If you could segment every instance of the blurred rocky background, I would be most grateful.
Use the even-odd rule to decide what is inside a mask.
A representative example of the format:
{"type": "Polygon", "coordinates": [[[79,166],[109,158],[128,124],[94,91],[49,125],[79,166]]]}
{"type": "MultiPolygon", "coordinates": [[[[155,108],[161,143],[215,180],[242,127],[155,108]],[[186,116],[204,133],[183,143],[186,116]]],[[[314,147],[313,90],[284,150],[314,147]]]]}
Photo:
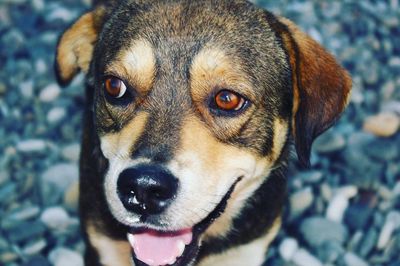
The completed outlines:
{"type": "MultiPolygon", "coordinates": [[[[334,1],[270,0],[257,3],[273,12],[288,17],[335,55],[352,74],[354,85],[349,107],[339,122],[315,142],[311,169],[300,170],[295,162],[290,169],[288,202],[284,226],[268,253],[265,266],[311,266],[328,265],[351,266],[400,266],[400,0],[352,0],[334,1]]],[[[79,76],[67,89],[61,89],[56,83],[53,71],[55,45],[61,32],[90,6],[90,0],[0,0],[0,265],[30,265],[81,266],[84,247],[80,236],[77,209],[79,143],[81,132],[81,120],[84,101],[83,77],[79,76]]]]}

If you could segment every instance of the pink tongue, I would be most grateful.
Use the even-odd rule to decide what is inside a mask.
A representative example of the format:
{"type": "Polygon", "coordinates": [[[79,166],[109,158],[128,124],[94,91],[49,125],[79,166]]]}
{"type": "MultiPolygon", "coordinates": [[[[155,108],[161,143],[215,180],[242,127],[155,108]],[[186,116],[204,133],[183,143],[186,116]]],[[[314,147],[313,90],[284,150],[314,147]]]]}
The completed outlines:
{"type": "Polygon", "coordinates": [[[133,249],[137,259],[151,266],[154,266],[172,264],[182,254],[184,247],[192,241],[192,229],[186,229],[178,232],[166,233],[161,233],[154,231],[148,231],[138,234],[132,234],[128,233],[128,240],[133,249]]]}

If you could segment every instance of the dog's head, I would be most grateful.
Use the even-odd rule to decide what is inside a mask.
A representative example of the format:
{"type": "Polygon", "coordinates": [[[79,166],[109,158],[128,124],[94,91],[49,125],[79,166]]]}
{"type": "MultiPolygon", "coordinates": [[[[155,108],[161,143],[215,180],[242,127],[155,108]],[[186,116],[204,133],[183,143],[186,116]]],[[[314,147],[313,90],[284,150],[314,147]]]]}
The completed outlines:
{"type": "Polygon", "coordinates": [[[150,265],[183,265],[193,259],[201,239],[226,232],[234,216],[238,214],[254,191],[267,179],[270,172],[284,163],[283,152],[287,150],[288,139],[293,137],[300,161],[307,165],[313,140],[333,124],[346,105],[351,83],[349,76],[324,49],[304,34],[288,20],[274,16],[245,1],[141,1],[137,0],[99,6],[82,16],[61,38],[58,48],[57,61],[59,78],[64,83],[68,83],[79,70],[86,72],[90,86],[94,88],[94,121],[102,152],[110,164],[102,182],[108,206],[116,220],[129,227],[128,238],[138,259],[150,265]],[[151,247],[159,251],[155,254],[148,251],[151,247]]]}

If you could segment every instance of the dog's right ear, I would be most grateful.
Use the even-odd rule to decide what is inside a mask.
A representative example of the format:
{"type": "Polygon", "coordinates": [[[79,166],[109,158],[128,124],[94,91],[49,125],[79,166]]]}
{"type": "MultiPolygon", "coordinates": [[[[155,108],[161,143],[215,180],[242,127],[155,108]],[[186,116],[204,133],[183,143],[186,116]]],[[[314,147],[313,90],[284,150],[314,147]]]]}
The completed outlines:
{"type": "Polygon", "coordinates": [[[102,6],[98,6],[94,10],[83,15],[69,28],[64,33],[61,37],[58,43],[55,64],[57,78],[59,83],[64,86],[67,85],[80,70],[87,73],[92,57],[93,49],[96,42],[104,20],[106,7],[102,6]]]}

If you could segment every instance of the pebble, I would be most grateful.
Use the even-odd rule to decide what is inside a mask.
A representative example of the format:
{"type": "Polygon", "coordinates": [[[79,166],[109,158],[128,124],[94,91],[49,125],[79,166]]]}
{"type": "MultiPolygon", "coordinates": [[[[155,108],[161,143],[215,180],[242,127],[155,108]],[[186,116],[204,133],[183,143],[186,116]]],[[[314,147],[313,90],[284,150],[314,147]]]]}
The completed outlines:
{"type": "Polygon", "coordinates": [[[42,180],[44,183],[48,183],[55,186],[58,190],[62,192],[66,190],[75,180],[78,180],[79,172],[77,164],[71,163],[61,163],[52,166],[45,171],[42,175],[42,180]]]}
{"type": "Polygon", "coordinates": [[[385,102],[382,107],[381,106],[383,112],[394,113],[400,116],[400,101],[390,100],[392,101],[385,102]]]}
{"type": "Polygon", "coordinates": [[[319,258],[326,264],[326,263],[330,263],[334,264],[344,253],[345,251],[341,244],[335,241],[331,241],[333,242],[325,242],[325,243],[321,245],[321,247],[317,249],[317,253],[318,257],[319,258]]]}
{"type": "Polygon", "coordinates": [[[317,247],[328,241],[336,241],[339,243],[344,243],[348,237],[348,233],[347,228],[343,225],[339,223],[323,218],[323,217],[316,216],[314,217],[307,218],[300,224],[300,232],[306,242],[312,247],[317,247]],[[314,232],[320,232],[317,234],[314,232]]]}
{"type": "Polygon", "coordinates": [[[40,222],[39,221],[36,221],[32,222],[24,222],[16,224],[15,223],[13,227],[7,229],[7,234],[10,240],[17,243],[20,242],[33,239],[44,234],[46,230],[45,226],[40,222]]]}
{"type": "Polygon", "coordinates": [[[298,217],[308,209],[312,205],[314,198],[314,196],[311,187],[307,187],[292,194],[291,194],[289,199],[290,211],[291,218],[289,219],[295,219],[298,217]]]}
{"type": "Polygon", "coordinates": [[[365,131],[373,134],[380,137],[389,137],[395,134],[398,130],[400,126],[400,117],[394,113],[388,112],[384,112],[386,113],[381,113],[377,115],[371,116],[366,118],[363,125],[363,130],[365,131]]]}
{"type": "Polygon", "coordinates": [[[347,197],[343,194],[337,194],[330,201],[326,210],[326,218],[332,221],[340,223],[342,222],[344,214],[349,204],[349,198],[347,197]]]}
{"type": "Polygon", "coordinates": [[[10,176],[8,172],[9,171],[4,170],[0,170],[0,187],[3,183],[4,184],[10,180],[10,176]]]}
{"type": "MultiPolygon", "coordinates": [[[[35,257],[30,257],[26,262],[21,265],[22,266],[52,266],[46,258],[42,256],[33,256],[35,257]]],[[[73,266],[72,264],[71,266],[73,266]]]]}
{"type": "Polygon", "coordinates": [[[326,153],[330,153],[338,151],[344,148],[346,144],[346,142],[343,136],[339,134],[328,131],[317,138],[313,145],[314,149],[319,153],[325,154],[326,153]]]}
{"type": "Polygon", "coordinates": [[[39,95],[39,99],[43,102],[45,103],[55,101],[53,100],[57,99],[61,92],[61,90],[59,86],[55,83],[53,83],[48,85],[43,89],[42,89],[39,95]]]}
{"type": "Polygon", "coordinates": [[[367,232],[364,237],[362,241],[362,245],[359,246],[359,251],[358,253],[363,257],[367,257],[376,245],[378,237],[378,233],[375,228],[371,227],[367,232]]]}
{"type": "Polygon", "coordinates": [[[51,124],[56,123],[63,119],[66,115],[66,111],[65,108],[59,107],[53,107],[47,114],[47,121],[51,124]]]}
{"type": "Polygon", "coordinates": [[[6,263],[10,263],[18,259],[19,257],[15,252],[7,251],[6,252],[0,253],[0,262],[6,263]]]}
{"type": "Polygon", "coordinates": [[[22,254],[30,256],[35,255],[41,252],[47,245],[47,244],[46,240],[42,238],[27,245],[22,249],[22,254]]]}
{"type": "Polygon", "coordinates": [[[67,231],[68,227],[75,223],[74,222],[73,218],[72,220],[71,218],[64,208],[56,206],[57,207],[52,207],[45,209],[42,213],[40,217],[40,219],[49,229],[62,232],[67,231]]]}
{"type": "Polygon", "coordinates": [[[66,208],[70,211],[75,212],[78,210],[79,200],[79,181],[77,180],[73,182],[66,191],[64,195],[64,199],[63,201],[66,208]]]}
{"type": "Polygon", "coordinates": [[[83,258],[82,255],[75,251],[64,247],[58,247],[50,252],[49,257],[49,261],[55,266],[72,266],[70,265],[77,266],[84,266],[83,258]]]}
{"type": "Polygon", "coordinates": [[[17,210],[13,212],[9,215],[7,217],[8,220],[17,221],[21,221],[28,220],[34,218],[36,218],[40,212],[40,208],[37,206],[30,206],[17,210]]]}
{"type": "Polygon", "coordinates": [[[321,171],[315,170],[309,170],[311,171],[306,171],[298,173],[295,178],[299,178],[300,179],[305,183],[310,183],[312,184],[317,183],[321,181],[324,175],[325,174],[321,171]]]}
{"type": "Polygon", "coordinates": [[[74,162],[78,162],[79,161],[80,151],[81,150],[80,145],[79,143],[73,143],[63,147],[61,152],[64,159],[74,162]]]}
{"type": "Polygon", "coordinates": [[[373,212],[373,209],[363,204],[353,204],[346,210],[345,217],[345,221],[348,226],[352,229],[357,229],[361,230],[365,228],[369,223],[373,212]]]}
{"type": "Polygon", "coordinates": [[[33,80],[27,80],[29,81],[22,82],[19,87],[21,95],[25,98],[30,99],[33,95],[33,86],[34,88],[33,80]]]}
{"type": "Polygon", "coordinates": [[[387,214],[385,223],[382,228],[379,237],[377,244],[377,248],[381,250],[384,249],[389,242],[392,236],[393,236],[393,232],[399,228],[400,228],[400,212],[396,211],[392,211],[387,214]]]}
{"type": "Polygon", "coordinates": [[[16,147],[17,151],[25,153],[40,152],[44,151],[47,147],[47,145],[46,141],[38,139],[30,139],[22,141],[21,141],[17,143],[16,147]]]}
{"type": "Polygon", "coordinates": [[[322,262],[320,261],[314,256],[304,249],[298,249],[293,256],[292,260],[296,265],[301,266],[323,266],[322,262]]]}
{"type": "Polygon", "coordinates": [[[286,261],[291,261],[294,255],[298,249],[299,247],[297,240],[293,238],[285,238],[281,243],[279,247],[279,253],[282,258],[286,261]]]}
{"type": "Polygon", "coordinates": [[[368,266],[370,265],[355,254],[350,252],[347,252],[344,256],[344,261],[347,266],[368,266]]]}

